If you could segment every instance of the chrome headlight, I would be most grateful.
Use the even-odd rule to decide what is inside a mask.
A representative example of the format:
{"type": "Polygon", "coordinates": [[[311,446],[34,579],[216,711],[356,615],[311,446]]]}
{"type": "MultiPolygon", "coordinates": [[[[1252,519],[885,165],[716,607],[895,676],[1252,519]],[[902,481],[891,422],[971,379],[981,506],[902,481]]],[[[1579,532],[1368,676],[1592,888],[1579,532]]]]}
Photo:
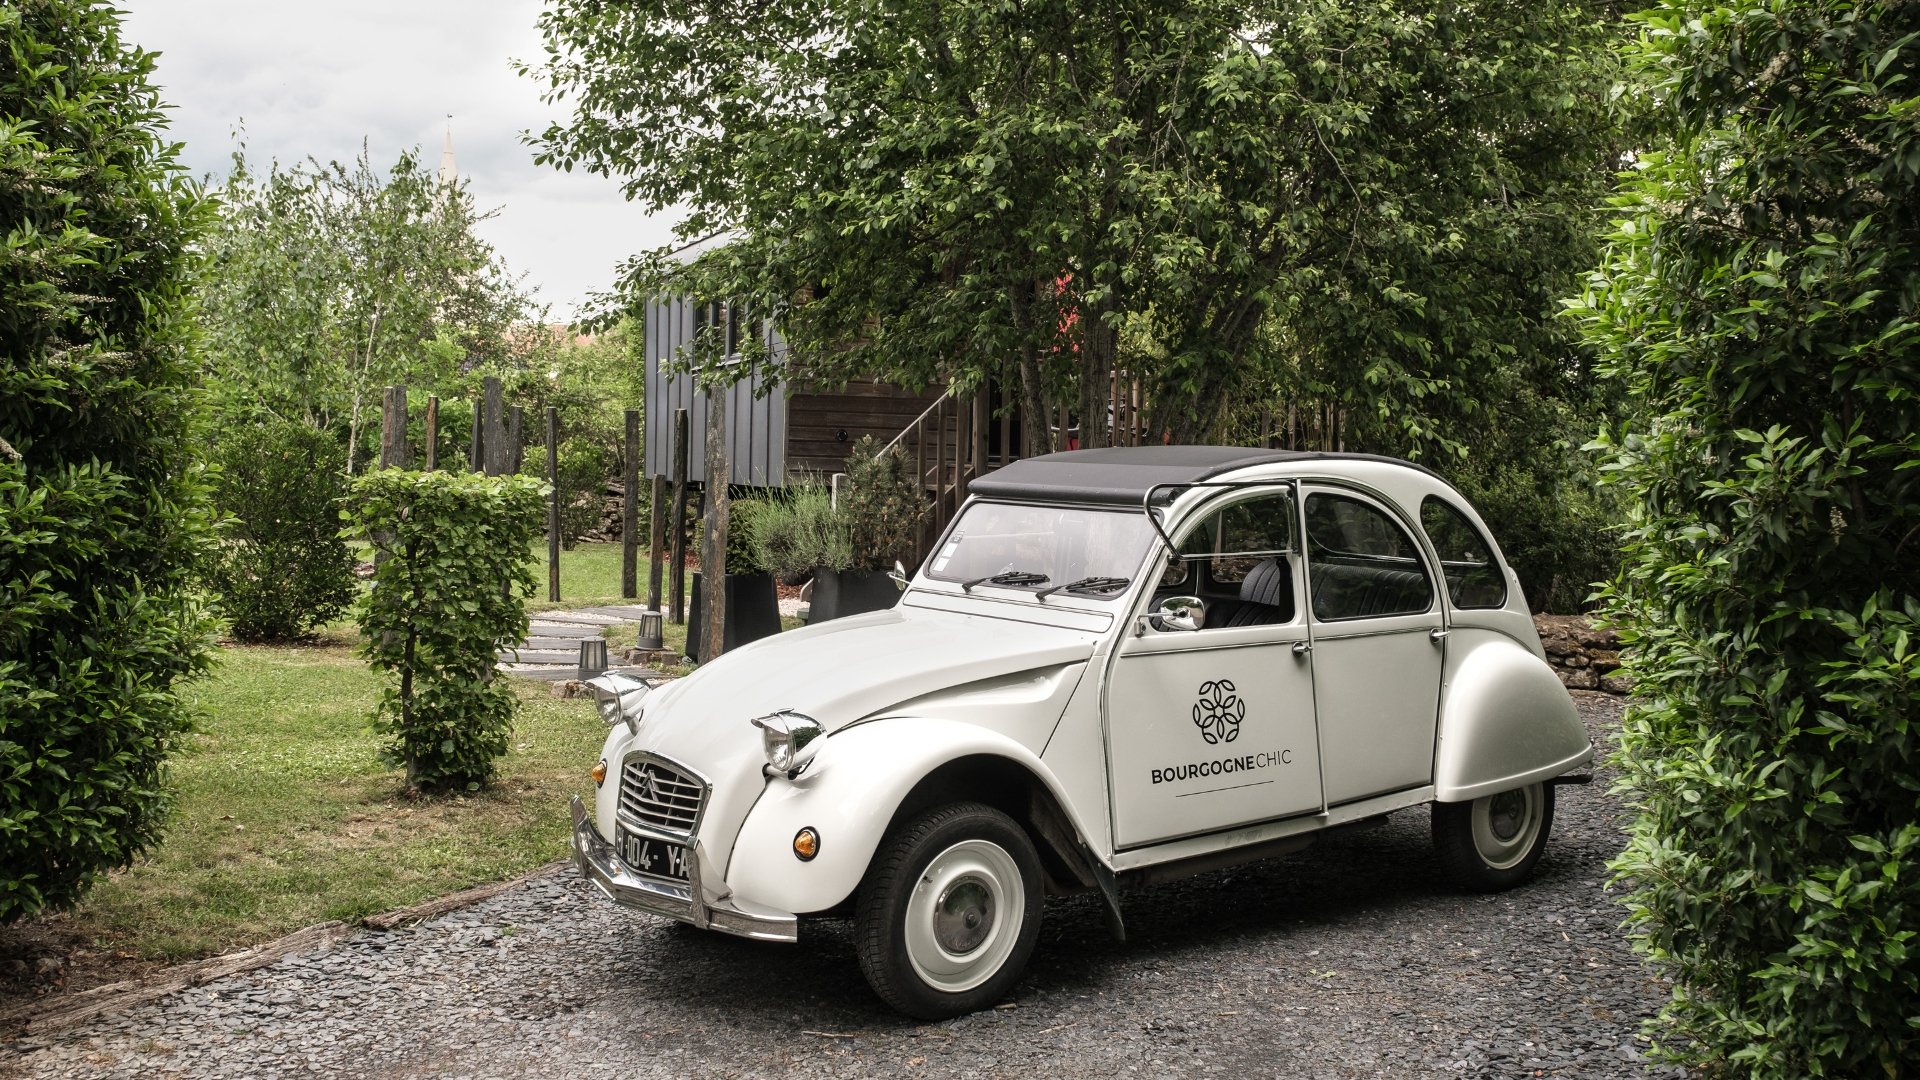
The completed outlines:
{"type": "Polygon", "coordinates": [[[625,721],[630,732],[636,734],[643,701],[651,689],[641,680],[614,673],[608,673],[589,680],[585,684],[593,696],[600,718],[610,726],[625,721]]]}
{"type": "Polygon", "coordinates": [[[795,712],[783,711],[753,719],[751,723],[762,730],[764,746],[769,767],[794,777],[810,760],[817,748],[817,741],[826,734],[823,726],[811,718],[795,712]]]}

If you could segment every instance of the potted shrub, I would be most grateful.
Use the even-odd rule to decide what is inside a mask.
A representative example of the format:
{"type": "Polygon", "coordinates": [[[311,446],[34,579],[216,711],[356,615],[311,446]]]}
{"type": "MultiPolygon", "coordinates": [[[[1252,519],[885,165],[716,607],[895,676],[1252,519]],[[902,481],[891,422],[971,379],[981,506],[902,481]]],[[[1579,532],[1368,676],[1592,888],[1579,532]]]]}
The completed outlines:
{"type": "Polygon", "coordinates": [[[798,585],[826,570],[833,571],[848,570],[853,564],[851,541],[845,519],[834,509],[829,491],[817,478],[810,478],[787,487],[779,496],[762,504],[753,518],[751,539],[757,563],[787,585],[798,585]]]}
{"type": "Polygon", "coordinates": [[[927,502],[911,465],[897,447],[883,449],[868,435],[857,444],[848,458],[849,483],[836,514],[844,521],[849,549],[848,565],[841,567],[823,566],[815,573],[810,623],[894,607],[901,591],[887,575],[895,562],[912,559],[927,502]]]}
{"type": "MultiPolygon", "coordinates": [[[[738,499],[731,503],[727,534],[725,651],[780,632],[781,626],[774,576],[757,558],[753,541],[757,520],[770,504],[758,499],[738,499]]],[[[692,574],[692,591],[688,619],[687,653],[700,661],[704,609],[702,575],[698,570],[692,574]]]]}

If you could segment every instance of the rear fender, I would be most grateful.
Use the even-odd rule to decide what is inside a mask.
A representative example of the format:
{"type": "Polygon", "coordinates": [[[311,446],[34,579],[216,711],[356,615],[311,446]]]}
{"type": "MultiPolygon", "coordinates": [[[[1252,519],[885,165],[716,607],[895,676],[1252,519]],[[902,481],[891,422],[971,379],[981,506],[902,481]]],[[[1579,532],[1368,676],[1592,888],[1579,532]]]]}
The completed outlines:
{"type": "Polygon", "coordinates": [[[1569,693],[1543,659],[1506,635],[1487,630],[1459,628],[1450,637],[1434,775],[1436,802],[1468,801],[1553,777],[1592,760],[1593,750],[1569,693]]]}
{"type": "Polygon", "coordinates": [[[735,895],[757,904],[797,913],[826,911],[848,898],[860,882],[898,808],[925,778],[948,763],[970,757],[997,757],[1013,763],[1045,787],[1083,838],[1084,828],[1046,766],[1025,746],[1001,733],[967,723],[918,717],[897,717],[863,723],[834,733],[798,779],[774,776],[741,827],[732,850],[725,881],[735,895]],[[794,835],[809,826],[820,835],[818,855],[803,862],[793,852],[794,835]]]}

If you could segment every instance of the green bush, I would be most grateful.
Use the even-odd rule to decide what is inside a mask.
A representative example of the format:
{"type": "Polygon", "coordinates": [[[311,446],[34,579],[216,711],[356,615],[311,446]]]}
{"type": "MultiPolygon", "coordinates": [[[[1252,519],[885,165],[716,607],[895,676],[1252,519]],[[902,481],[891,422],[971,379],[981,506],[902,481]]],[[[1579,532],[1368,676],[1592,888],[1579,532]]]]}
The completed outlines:
{"type": "Polygon", "coordinates": [[[797,577],[822,567],[839,571],[852,567],[853,553],[846,519],[834,510],[830,491],[817,481],[811,480],[792,486],[761,504],[745,529],[740,530],[751,546],[755,565],[781,577],[797,577]]]}
{"type": "Polygon", "coordinates": [[[1639,815],[1617,864],[1637,945],[1677,978],[1657,1032],[1662,1053],[1721,1077],[1910,1077],[1920,1070],[1920,975],[1911,956],[1920,927],[1919,735],[1914,690],[1920,683],[1920,532],[1920,245],[1915,244],[1920,135],[1912,120],[1920,68],[1920,6],[1831,0],[1742,0],[1726,6],[1668,2],[1641,16],[1645,32],[1627,51],[1641,98],[1674,139],[1639,156],[1640,171],[1624,185],[1608,256],[1576,310],[1607,366],[1631,386],[1645,422],[1600,441],[1633,499],[1625,571],[1607,597],[1640,684],[1615,757],[1639,815]]]}
{"type": "Polygon", "coordinates": [[[847,522],[852,553],[852,570],[885,570],[897,560],[911,560],[928,507],[925,493],[914,477],[914,467],[899,449],[882,449],[869,435],[854,446],[847,460],[848,488],[843,494],[843,513],[847,522]]]}
{"type": "Polygon", "coordinates": [[[362,652],[373,669],[391,676],[375,715],[376,726],[391,738],[383,756],[391,764],[405,767],[409,788],[478,788],[491,777],[495,761],[506,753],[518,700],[495,669],[496,653],[524,638],[528,623],[524,603],[535,587],[526,552],[545,521],[544,485],[528,477],[386,470],[370,473],[353,482],[349,531],[383,553],[370,590],[355,607],[366,642],[362,652]]]}
{"type": "Polygon", "coordinates": [[[86,3],[46,0],[0,7],[0,173],[0,227],[10,238],[0,253],[0,624],[0,923],[72,905],[110,868],[124,866],[157,843],[170,807],[164,761],[189,724],[176,684],[209,664],[212,624],[192,597],[197,565],[212,534],[204,478],[195,465],[192,321],[183,285],[208,208],[161,136],[164,109],[151,80],[153,57],[121,42],[116,11],[86,3]]]}
{"type": "Polygon", "coordinates": [[[345,451],[332,435],[295,422],[274,421],[261,425],[244,425],[224,432],[216,457],[220,467],[213,492],[216,509],[234,518],[208,572],[208,582],[229,622],[234,636],[244,641],[297,639],[341,614],[355,597],[354,558],[340,534],[340,504],[345,492],[345,451]]]}

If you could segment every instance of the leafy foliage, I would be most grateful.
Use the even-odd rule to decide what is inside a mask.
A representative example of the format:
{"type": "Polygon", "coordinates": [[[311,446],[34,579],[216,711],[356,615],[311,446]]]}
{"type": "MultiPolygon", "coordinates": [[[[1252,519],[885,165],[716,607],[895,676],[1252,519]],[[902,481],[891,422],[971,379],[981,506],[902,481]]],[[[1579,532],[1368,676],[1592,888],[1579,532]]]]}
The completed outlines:
{"type": "Polygon", "coordinates": [[[248,641],[298,639],[343,612],[354,598],[353,555],[340,535],[340,506],[345,493],[345,453],[335,438],[298,422],[274,422],[228,429],[218,449],[219,470],[214,490],[215,508],[234,519],[208,571],[208,581],[237,638],[248,641]]]}
{"type": "Polygon", "coordinates": [[[816,480],[787,486],[777,497],[768,499],[750,518],[747,528],[739,530],[749,540],[755,565],[781,577],[796,578],[819,568],[845,570],[853,567],[853,548],[845,517],[834,509],[830,490],[816,480]]]}
{"type": "Polygon", "coordinates": [[[193,569],[209,541],[212,520],[189,432],[196,404],[189,353],[194,331],[183,283],[192,265],[191,247],[206,222],[206,205],[163,139],[164,109],[152,82],[153,57],[121,41],[117,11],[73,0],[0,7],[0,225],[9,235],[0,253],[0,633],[0,923],[72,905],[110,868],[124,866],[157,843],[170,808],[164,762],[188,726],[177,684],[210,664],[210,622],[193,598],[193,569]]]}
{"type": "Polygon", "coordinates": [[[495,761],[506,753],[518,701],[494,668],[497,651],[522,640],[528,624],[524,602],[535,588],[527,550],[544,525],[545,485],[525,477],[374,470],[353,482],[349,532],[371,543],[382,556],[369,591],[355,608],[369,666],[391,677],[376,713],[376,723],[390,739],[384,758],[405,768],[409,788],[478,788],[491,777],[495,761]]]}
{"type": "Polygon", "coordinates": [[[854,446],[847,458],[848,488],[843,494],[845,516],[852,557],[852,570],[886,570],[896,561],[910,559],[923,521],[929,509],[924,491],[916,481],[914,467],[899,448],[881,448],[869,435],[854,446]]]}
{"type": "Polygon", "coordinates": [[[568,439],[559,446],[556,481],[560,502],[562,546],[571,551],[580,536],[601,524],[605,514],[606,481],[614,466],[606,451],[598,442],[585,438],[568,439]]]}
{"type": "Polygon", "coordinates": [[[1717,7],[1674,1],[1638,16],[1644,33],[1628,50],[1640,103],[1672,131],[1621,193],[1606,262],[1574,309],[1609,369],[1630,382],[1645,423],[1602,439],[1610,470],[1633,496],[1626,571],[1607,596],[1641,686],[1616,757],[1640,815],[1615,869],[1626,884],[1636,944],[1677,976],[1662,1050],[1717,1074],[1755,1077],[1912,1076],[1920,1065],[1920,979],[1909,955],[1920,926],[1915,714],[1920,610],[1920,339],[1916,339],[1920,154],[1913,81],[1920,73],[1920,9],[1902,4],[1747,0],[1717,7]]]}
{"type": "Polygon", "coordinates": [[[611,317],[656,291],[740,299],[779,313],[794,375],[828,381],[872,373],[915,386],[999,378],[1021,387],[1028,417],[1072,403],[1085,447],[1106,446],[1107,371],[1120,362],[1147,376],[1153,433],[1202,442],[1231,398],[1258,383],[1337,403],[1418,452],[1458,445],[1453,415],[1495,415],[1485,384],[1516,365],[1524,378],[1569,360],[1568,332],[1551,317],[1577,269],[1592,265],[1587,212],[1606,180],[1611,139],[1603,5],[1567,0],[1552,3],[1305,0],[997,3],[864,0],[712,6],[692,0],[557,0],[542,17],[548,56],[533,72],[575,111],[535,139],[542,160],[624,178],[628,194],[653,208],[686,207],[685,238],[729,231],[734,240],[685,263],[663,251],[634,261],[605,311],[611,317]]]}

